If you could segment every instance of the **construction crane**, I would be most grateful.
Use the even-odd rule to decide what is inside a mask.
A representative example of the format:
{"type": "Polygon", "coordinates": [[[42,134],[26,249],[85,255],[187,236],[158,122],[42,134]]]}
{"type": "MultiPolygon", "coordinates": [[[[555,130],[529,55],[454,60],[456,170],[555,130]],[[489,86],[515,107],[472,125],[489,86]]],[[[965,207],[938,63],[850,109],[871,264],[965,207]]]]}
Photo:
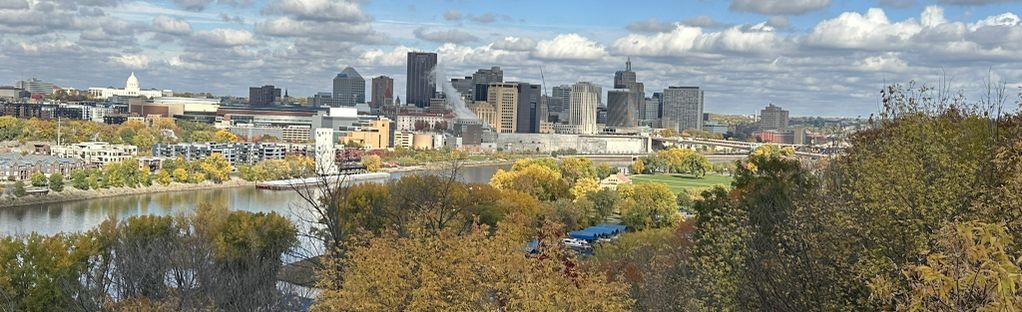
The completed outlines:
{"type": "Polygon", "coordinates": [[[542,87],[543,96],[547,96],[547,87],[545,82],[545,78],[542,66],[540,66],[541,75],[542,87]]]}

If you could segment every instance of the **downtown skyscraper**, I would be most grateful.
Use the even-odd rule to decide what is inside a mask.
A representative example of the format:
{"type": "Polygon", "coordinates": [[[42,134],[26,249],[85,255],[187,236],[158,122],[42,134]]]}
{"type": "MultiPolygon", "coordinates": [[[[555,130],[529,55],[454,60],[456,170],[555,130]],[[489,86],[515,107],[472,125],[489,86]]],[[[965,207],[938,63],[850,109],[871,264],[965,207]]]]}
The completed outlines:
{"type": "Polygon", "coordinates": [[[608,119],[607,126],[617,128],[626,128],[635,127],[639,124],[641,119],[643,124],[650,124],[645,121],[646,111],[644,87],[643,83],[637,82],[636,73],[632,71],[630,58],[626,62],[626,67],[624,71],[616,71],[614,81],[614,90],[608,92],[608,119]]]}
{"type": "Polygon", "coordinates": [[[410,105],[414,105],[421,108],[429,106],[430,100],[434,95],[436,91],[436,85],[435,70],[437,63],[437,54],[428,52],[408,52],[407,57],[406,98],[406,103],[410,105]]]}
{"type": "Polygon", "coordinates": [[[372,79],[372,88],[371,93],[372,95],[370,105],[371,108],[380,108],[386,106],[393,105],[394,101],[393,86],[393,79],[387,76],[379,76],[372,79]]]}
{"type": "Polygon", "coordinates": [[[683,131],[689,129],[702,129],[703,112],[703,91],[698,87],[669,87],[663,91],[663,104],[662,127],[679,131],[683,131]]]}
{"type": "Polygon", "coordinates": [[[333,98],[336,103],[343,106],[355,106],[356,104],[365,103],[366,99],[365,84],[365,80],[353,67],[347,67],[333,79],[333,98]]]}

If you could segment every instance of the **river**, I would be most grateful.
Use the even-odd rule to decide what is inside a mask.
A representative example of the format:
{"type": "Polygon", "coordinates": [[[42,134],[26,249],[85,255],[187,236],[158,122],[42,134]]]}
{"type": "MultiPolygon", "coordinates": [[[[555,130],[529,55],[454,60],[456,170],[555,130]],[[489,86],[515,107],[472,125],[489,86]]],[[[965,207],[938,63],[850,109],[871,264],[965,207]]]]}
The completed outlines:
{"type": "MultiPolygon", "coordinates": [[[[223,204],[233,210],[241,210],[255,212],[276,212],[294,219],[300,209],[296,209],[301,203],[300,197],[293,191],[284,191],[262,190],[251,186],[234,188],[121,196],[78,201],[44,204],[0,209],[0,236],[36,233],[48,235],[63,232],[78,232],[90,230],[110,217],[121,220],[134,216],[147,215],[178,215],[192,213],[200,203],[223,204]]],[[[462,181],[470,183],[486,183],[500,166],[465,167],[460,175],[462,181]]],[[[422,172],[394,173],[390,179],[396,179],[409,174],[421,174],[422,172]]]]}

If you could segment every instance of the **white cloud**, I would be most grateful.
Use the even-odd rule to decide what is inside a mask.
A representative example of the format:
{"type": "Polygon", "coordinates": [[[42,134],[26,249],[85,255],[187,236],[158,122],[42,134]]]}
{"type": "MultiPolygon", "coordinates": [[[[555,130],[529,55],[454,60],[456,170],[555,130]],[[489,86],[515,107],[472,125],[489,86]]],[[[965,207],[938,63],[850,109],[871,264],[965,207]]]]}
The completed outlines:
{"type": "Polygon", "coordinates": [[[155,30],[164,33],[178,35],[184,35],[192,32],[192,28],[190,24],[183,20],[161,15],[153,19],[152,24],[155,30]]]}
{"type": "Polygon", "coordinates": [[[256,32],[267,35],[283,37],[310,38],[323,40],[340,41],[365,42],[369,43],[380,42],[386,39],[385,35],[376,36],[369,23],[352,24],[332,22],[320,22],[297,20],[290,17],[279,17],[256,23],[255,28],[256,32]]]}
{"type": "Polygon", "coordinates": [[[530,38],[524,37],[519,37],[509,36],[494,42],[492,46],[495,49],[511,51],[532,51],[536,47],[537,43],[536,41],[530,38]]]}
{"type": "Polygon", "coordinates": [[[534,56],[542,59],[555,60],[594,60],[607,56],[607,52],[602,45],[590,39],[574,33],[568,34],[561,34],[550,40],[543,40],[538,43],[534,56]]]}
{"type": "Polygon", "coordinates": [[[277,0],[272,2],[264,9],[264,13],[274,13],[288,15],[300,20],[327,21],[339,21],[352,23],[369,22],[369,17],[362,12],[356,1],[348,0],[277,0]]]}
{"type": "Polygon", "coordinates": [[[196,34],[197,39],[204,43],[215,46],[236,46],[245,45],[253,42],[254,37],[252,33],[244,30],[224,28],[219,28],[205,31],[201,31],[196,34]]]}
{"type": "Polygon", "coordinates": [[[969,25],[969,28],[972,32],[984,27],[1001,26],[1011,27],[1020,25],[1020,18],[1012,12],[1007,12],[1002,14],[994,16],[990,16],[969,25]]]}
{"type": "MultiPolygon", "coordinates": [[[[893,23],[889,20],[884,11],[878,8],[871,8],[864,14],[853,12],[846,12],[833,19],[825,20],[819,23],[807,37],[807,41],[810,45],[834,48],[851,48],[869,50],[883,50],[903,47],[911,44],[911,38],[922,31],[922,26],[914,20],[910,19],[905,21],[893,23]]],[[[931,21],[935,18],[930,16],[931,21]]]]}
{"type": "Polygon", "coordinates": [[[437,50],[440,63],[451,65],[478,66],[481,64],[493,64],[497,65],[514,63],[520,65],[527,60],[527,53],[495,49],[488,45],[479,47],[470,47],[453,44],[448,43],[440,46],[437,50]]]}
{"type": "Polygon", "coordinates": [[[131,69],[142,69],[147,68],[150,62],[149,57],[143,54],[124,54],[126,55],[114,56],[110,57],[110,61],[121,66],[131,69]]]}
{"type": "Polygon", "coordinates": [[[831,4],[831,0],[731,0],[730,9],[737,11],[750,12],[771,15],[798,15],[826,8],[831,4]]]}
{"type": "Polygon", "coordinates": [[[702,28],[683,25],[678,25],[672,32],[649,35],[632,34],[617,40],[613,46],[618,53],[628,55],[680,57],[694,52],[717,53],[731,52],[752,53],[765,53],[770,52],[780,47],[781,43],[774,32],[772,27],[763,23],[749,26],[734,26],[719,32],[704,32],[702,28]]]}
{"type": "Polygon", "coordinates": [[[902,72],[909,68],[909,66],[905,61],[901,59],[899,53],[890,52],[879,55],[867,57],[857,64],[858,69],[865,71],[882,72],[902,72]]]}
{"type": "Polygon", "coordinates": [[[403,45],[394,48],[389,51],[379,50],[379,49],[367,51],[361,54],[359,58],[360,63],[369,65],[386,66],[403,66],[406,64],[408,52],[417,51],[414,49],[403,45]]]}

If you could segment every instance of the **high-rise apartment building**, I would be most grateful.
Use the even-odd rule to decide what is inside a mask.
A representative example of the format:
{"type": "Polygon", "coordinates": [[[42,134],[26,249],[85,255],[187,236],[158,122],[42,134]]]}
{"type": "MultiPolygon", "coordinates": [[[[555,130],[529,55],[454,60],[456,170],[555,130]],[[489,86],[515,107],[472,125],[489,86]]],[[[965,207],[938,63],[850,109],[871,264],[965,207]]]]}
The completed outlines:
{"type": "Polygon", "coordinates": [[[780,130],[788,128],[789,122],[789,111],[782,109],[782,108],[771,103],[765,108],[760,111],[760,128],[764,130],[780,130]]]}
{"type": "Polygon", "coordinates": [[[333,79],[333,97],[341,106],[355,106],[356,104],[365,103],[366,98],[365,85],[365,80],[353,67],[347,67],[333,79]]]}
{"type": "Polygon", "coordinates": [[[498,115],[497,125],[493,125],[497,133],[515,133],[517,128],[518,108],[519,104],[518,95],[518,83],[491,83],[488,87],[487,103],[494,107],[498,115]]]}
{"type": "Polygon", "coordinates": [[[271,85],[265,85],[261,87],[250,87],[249,98],[249,106],[269,106],[280,102],[281,94],[281,89],[271,85]]]}
{"type": "Polygon", "coordinates": [[[597,108],[599,101],[599,88],[592,83],[584,82],[573,84],[571,88],[567,118],[564,120],[566,124],[571,126],[569,132],[574,132],[578,134],[593,134],[597,133],[597,108]]]}
{"type": "Polygon", "coordinates": [[[419,107],[427,107],[436,90],[435,68],[437,64],[437,54],[428,52],[408,52],[407,56],[406,103],[412,105],[419,107]]]}
{"type": "Polygon", "coordinates": [[[378,108],[393,105],[394,100],[393,87],[393,79],[387,76],[379,76],[372,79],[372,94],[370,106],[372,108],[378,108]]]}
{"type": "Polygon", "coordinates": [[[663,106],[662,127],[678,131],[682,131],[688,129],[702,129],[703,113],[703,106],[704,92],[698,87],[670,87],[664,90],[663,97],[663,106]]]}

